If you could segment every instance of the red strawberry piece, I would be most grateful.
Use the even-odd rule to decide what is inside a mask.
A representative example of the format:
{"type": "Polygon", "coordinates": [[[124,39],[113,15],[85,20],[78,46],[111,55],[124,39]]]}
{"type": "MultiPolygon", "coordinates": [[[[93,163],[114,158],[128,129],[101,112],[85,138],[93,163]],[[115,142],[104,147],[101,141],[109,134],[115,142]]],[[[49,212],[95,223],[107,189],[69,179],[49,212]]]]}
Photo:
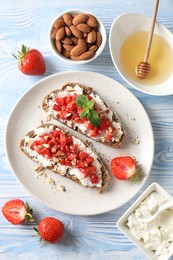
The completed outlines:
{"type": "Polygon", "coordinates": [[[18,66],[22,73],[33,76],[37,75],[41,75],[45,73],[46,69],[45,63],[44,59],[42,55],[38,50],[34,49],[27,48],[25,45],[22,45],[22,50],[20,51],[18,51],[18,55],[13,55],[17,60],[18,58],[18,66]]]}
{"type": "Polygon", "coordinates": [[[122,180],[129,179],[133,177],[137,172],[137,168],[135,160],[131,157],[130,156],[126,156],[124,157],[118,157],[114,158],[111,162],[111,167],[113,174],[117,179],[122,180]]]}
{"type": "Polygon", "coordinates": [[[34,220],[32,217],[32,209],[30,209],[28,204],[25,205],[24,202],[19,199],[13,199],[15,200],[11,200],[6,203],[5,204],[2,209],[2,212],[4,216],[7,220],[13,224],[19,224],[24,221],[25,221],[25,223],[29,222],[33,222],[34,220]]]}
{"type": "Polygon", "coordinates": [[[90,179],[93,184],[95,184],[99,182],[99,180],[96,174],[97,173],[93,173],[90,175],[90,179]]]}
{"type": "Polygon", "coordinates": [[[38,225],[38,229],[36,228],[33,229],[37,232],[40,237],[40,242],[46,241],[51,243],[55,243],[57,242],[63,237],[64,233],[64,224],[59,220],[52,217],[45,217],[40,221],[38,225]]]}

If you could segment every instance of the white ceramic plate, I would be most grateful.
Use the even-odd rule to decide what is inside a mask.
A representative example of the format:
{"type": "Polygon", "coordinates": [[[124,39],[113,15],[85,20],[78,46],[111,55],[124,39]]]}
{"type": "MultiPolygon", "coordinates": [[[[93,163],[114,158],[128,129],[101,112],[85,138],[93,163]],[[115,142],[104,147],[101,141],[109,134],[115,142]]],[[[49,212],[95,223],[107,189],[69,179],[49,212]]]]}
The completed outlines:
{"type": "MultiPolygon", "coordinates": [[[[9,161],[15,175],[20,182],[33,196],[46,205],[55,210],[66,213],[80,215],[91,215],[103,213],[117,208],[128,202],[141,188],[145,182],[150,172],[153,160],[154,150],[154,141],[152,128],[148,117],[142,105],[132,93],[116,81],[110,78],[100,74],[89,72],[72,71],[59,73],[46,78],[37,83],[26,92],[21,98],[11,113],[7,126],[6,133],[6,148],[9,161]],[[135,156],[142,167],[145,177],[139,182],[135,184],[128,181],[120,181],[116,179],[111,175],[110,187],[105,193],[101,195],[96,191],[81,186],[61,176],[54,174],[51,175],[57,184],[56,187],[63,184],[66,188],[66,192],[60,191],[46,181],[42,175],[36,179],[33,167],[34,163],[21,152],[19,148],[19,142],[27,132],[39,125],[42,119],[44,123],[46,119],[46,114],[42,111],[41,106],[42,101],[45,95],[69,82],[78,82],[92,87],[110,106],[120,117],[125,127],[127,134],[126,140],[121,149],[116,149],[110,148],[93,141],[94,147],[103,159],[110,172],[110,160],[115,157],[128,155],[135,156]]],[[[87,138],[69,129],[69,131],[84,140],[87,138]]]]}

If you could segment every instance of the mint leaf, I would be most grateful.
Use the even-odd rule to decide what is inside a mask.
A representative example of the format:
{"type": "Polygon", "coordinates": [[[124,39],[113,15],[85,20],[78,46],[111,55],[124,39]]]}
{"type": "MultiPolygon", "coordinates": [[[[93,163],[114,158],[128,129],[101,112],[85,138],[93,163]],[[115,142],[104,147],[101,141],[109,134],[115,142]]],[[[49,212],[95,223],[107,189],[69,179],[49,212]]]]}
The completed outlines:
{"type": "Polygon", "coordinates": [[[89,108],[89,109],[93,109],[94,104],[94,100],[92,100],[94,99],[90,100],[88,104],[89,108]]]}
{"type": "Polygon", "coordinates": [[[89,100],[88,99],[85,95],[79,94],[76,99],[75,101],[77,105],[78,106],[82,108],[88,107],[89,100]]]}
{"type": "Polygon", "coordinates": [[[80,118],[82,119],[87,117],[89,113],[89,109],[85,108],[84,108],[80,114],[80,118]]]}
{"type": "Polygon", "coordinates": [[[100,125],[101,121],[99,115],[95,109],[93,108],[95,103],[93,99],[91,100],[88,99],[87,96],[80,94],[79,94],[76,99],[75,101],[78,107],[84,108],[80,114],[80,118],[82,118],[82,119],[87,117],[90,123],[94,126],[98,127],[100,125]]]}
{"type": "Polygon", "coordinates": [[[96,127],[100,125],[101,121],[97,112],[98,111],[92,110],[91,110],[88,116],[88,119],[93,126],[97,126],[96,127]]]}

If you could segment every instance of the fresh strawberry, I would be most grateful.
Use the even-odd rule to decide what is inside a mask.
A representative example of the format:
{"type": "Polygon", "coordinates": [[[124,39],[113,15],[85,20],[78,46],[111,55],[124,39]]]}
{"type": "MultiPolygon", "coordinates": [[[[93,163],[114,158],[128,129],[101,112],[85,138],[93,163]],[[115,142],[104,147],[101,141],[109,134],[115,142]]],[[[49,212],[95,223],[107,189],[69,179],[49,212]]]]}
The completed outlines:
{"type": "Polygon", "coordinates": [[[40,237],[40,243],[44,242],[45,241],[52,243],[56,243],[57,242],[63,237],[64,233],[64,227],[63,223],[59,220],[52,217],[45,217],[40,221],[38,225],[38,229],[36,228],[34,228],[34,229],[40,237]]]}
{"type": "Polygon", "coordinates": [[[112,159],[111,163],[111,167],[113,174],[117,179],[122,180],[131,179],[135,181],[137,181],[139,175],[142,175],[137,166],[135,161],[133,157],[127,156],[123,157],[117,157],[113,159],[112,159]]]}
{"type": "Polygon", "coordinates": [[[46,68],[44,59],[42,55],[38,50],[34,49],[27,48],[25,45],[22,45],[22,49],[20,53],[20,51],[18,51],[18,55],[13,55],[17,60],[18,58],[18,66],[22,73],[33,76],[37,75],[41,75],[45,73],[46,68]]]}
{"type": "Polygon", "coordinates": [[[18,199],[14,199],[9,201],[3,206],[2,211],[3,214],[6,219],[13,224],[19,224],[24,221],[25,221],[25,223],[29,222],[33,222],[34,220],[32,217],[32,209],[30,209],[28,204],[25,205],[24,202],[18,199]]]}

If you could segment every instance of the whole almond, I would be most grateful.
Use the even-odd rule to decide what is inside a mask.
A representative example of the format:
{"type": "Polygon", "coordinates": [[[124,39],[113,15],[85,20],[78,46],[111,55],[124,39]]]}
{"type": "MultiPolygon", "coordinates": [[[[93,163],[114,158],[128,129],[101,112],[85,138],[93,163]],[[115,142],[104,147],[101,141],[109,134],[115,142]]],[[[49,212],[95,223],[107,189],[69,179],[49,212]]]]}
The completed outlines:
{"type": "Polygon", "coordinates": [[[58,30],[58,29],[54,27],[52,31],[52,35],[51,33],[52,39],[55,39],[56,34],[58,30]]]}
{"type": "Polygon", "coordinates": [[[79,56],[86,51],[86,46],[82,45],[77,45],[71,50],[70,55],[71,56],[79,56]]]}
{"type": "Polygon", "coordinates": [[[94,43],[96,40],[96,34],[95,30],[90,30],[92,31],[88,33],[87,40],[88,43],[94,43]]]}
{"type": "Polygon", "coordinates": [[[73,25],[77,25],[81,23],[85,23],[88,19],[88,16],[84,14],[79,14],[75,16],[72,21],[73,25]]]}
{"type": "Polygon", "coordinates": [[[98,21],[97,20],[93,15],[89,14],[88,13],[88,17],[89,17],[87,21],[87,24],[91,27],[97,27],[98,25],[98,21]]]}
{"type": "Polygon", "coordinates": [[[78,40],[79,40],[77,37],[73,36],[72,35],[71,39],[76,46],[78,44],[78,40]]]}
{"type": "Polygon", "coordinates": [[[65,49],[62,51],[62,55],[66,57],[67,58],[71,57],[70,56],[70,51],[65,49]]]}
{"type": "Polygon", "coordinates": [[[55,45],[58,52],[61,53],[62,51],[62,46],[60,42],[61,41],[55,41],[55,45]]]}
{"type": "Polygon", "coordinates": [[[69,27],[73,24],[72,23],[73,18],[71,14],[67,13],[66,13],[63,15],[63,19],[66,25],[69,27]]]}
{"type": "Polygon", "coordinates": [[[98,33],[97,31],[96,36],[96,42],[97,46],[100,46],[102,42],[102,36],[99,31],[98,33]]]}
{"type": "Polygon", "coordinates": [[[86,41],[83,39],[78,39],[78,45],[82,45],[86,46],[86,41]]]}
{"type": "Polygon", "coordinates": [[[68,26],[65,26],[65,30],[66,36],[71,37],[72,34],[68,26]]]}
{"type": "Polygon", "coordinates": [[[95,52],[98,48],[98,46],[97,45],[93,45],[88,49],[94,51],[95,52]]]}
{"type": "Polygon", "coordinates": [[[87,60],[92,58],[95,54],[95,52],[94,52],[90,50],[90,51],[85,52],[79,56],[79,60],[87,60]]]}
{"type": "Polygon", "coordinates": [[[72,34],[78,38],[81,38],[79,39],[83,38],[83,34],[82,33],[76,26],[72,25],[71,27],[70,25],[70,29],[72,33],[72,34]]]}
{"type": "Polygon", "coordinates": [[[63,19],[61,18],[57,19],[54,23],[54,27],[58,29],[59,29],[65,26],[65,23],[63,19]]]}
{"type": "Polygon", "coordinates": [[[62,43],[67,44],[73,44],[73,42],[71,38],[67,37],[66,37],[62,40],[61,41],[62,43]]]}
{"type": "Polygon", "coordinates": [[[84,23],[81,23],[76,26],[81,32],[88,33],[90,32],[90,26],[84,23]]]}
{"type": "Polygon", "coordinates": [[[75,56],[71,55],[70,58],[70,59],[78,61],[81,59],[79,57],[81,56],[75,56]]]}
{"type": "Polygon", "coordinates": [[[69,50],[67,51],[71,51],[74,47],[74,45],[64,44],[63,45],[64,49],[69,50]]]}
{"type": "Polygon", "coordinates": [[[60,40],[64,39],[65,35],[65,28],[63,27],[59,29],[56,34],[56,40],[60,40]]]}

